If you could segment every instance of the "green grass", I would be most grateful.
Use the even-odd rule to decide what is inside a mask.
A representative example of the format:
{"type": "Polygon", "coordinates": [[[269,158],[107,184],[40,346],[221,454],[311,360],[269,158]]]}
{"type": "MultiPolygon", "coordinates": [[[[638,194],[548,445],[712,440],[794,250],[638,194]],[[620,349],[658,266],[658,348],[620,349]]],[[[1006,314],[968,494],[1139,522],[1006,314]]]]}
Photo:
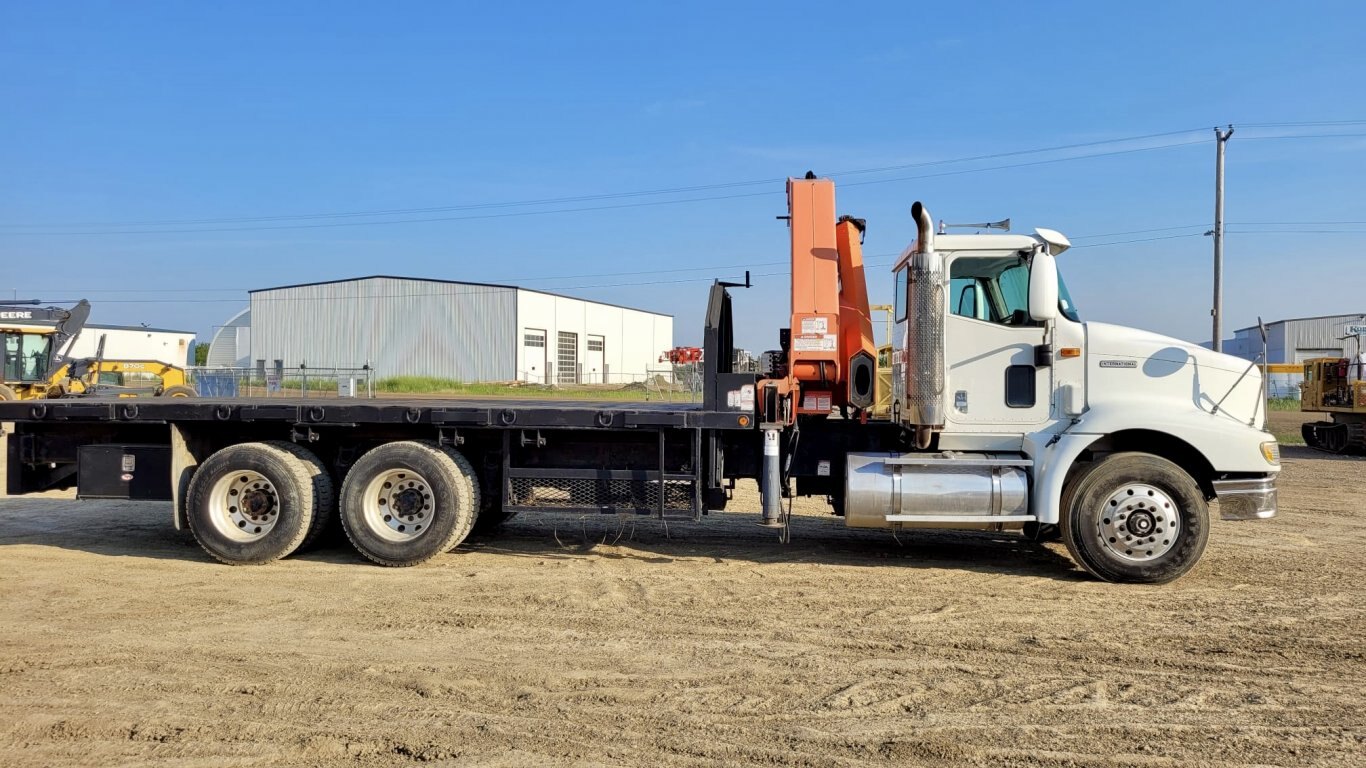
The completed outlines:
{"type": "Polygon", "coordinates": [[[558,386],[488,382],[461,382],[449,379],[423,376],[398,376],[378,380],[375,384],[375,392],[389,394],[412,394],[462,396],[486,396],[543,399],[573,399],[638,401],[663,399],[667,400],[686,401],[691,397],[687,391],[661,391],[643,384],[558,386]]]}
{"type": "Polygon", "coordinates": [[[1268,403],[1269,410],[1274,411],[1300,411],[1300,400],[1296,398],[1284,397],[1277,397],[1275,398],[1269,398],[1268,403]]]}
{"type": "MultiPolygon", "coordinates": [[[[329,378],[314,379],[310,378],[307,383],[307,390],[311,392],[314,391],[336,391],[338,384],[337,379],[329,378]]],[[[285,390],[302,390],[304,382],[300,379],[287,379],[281,382],[281,388],[285,390]]],[[[264,382],[260,385],[264,387],[264,382]]]]}

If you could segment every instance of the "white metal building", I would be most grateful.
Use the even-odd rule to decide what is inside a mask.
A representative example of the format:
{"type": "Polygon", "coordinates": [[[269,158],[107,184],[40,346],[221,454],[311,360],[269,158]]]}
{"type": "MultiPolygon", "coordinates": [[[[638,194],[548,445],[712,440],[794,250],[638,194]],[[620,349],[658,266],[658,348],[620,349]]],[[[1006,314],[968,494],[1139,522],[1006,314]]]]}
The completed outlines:
{"type": "Polygon", "coordinates": [[[76,358],[96,357],[102,336],[104,340],[104,358],[112,360],[153,360],[181,367],[191,364],[195,337],[195,332],[135,326],[124,326],[87,324],[70,347],[69,355],[76,358]]]}
{"type": "Polygon", "coordinates": [[[207,367],[222,368],[244,368],[251,367],[252,363],[250,344],[250,308],[241,311],[223,325],[215,328],[206,362],[207,367]]]}
{"type": "MultiPolygon", "coordinates": [[[[196,334],[192,332],[139,326],[127,326],[92,324],[87,323],[74,341],[70,342],[65,352],[69,357],[80,359],[95,357],[99,351],[100,340],[104,339],[104,358],[110,360],[143,361],[153,360],[172,365],[183,367],[190,363],[196,334]]],[[[27,323],[12,327],[52,328],[51,324],[27,323]]]]}
{"type": "MultiPolygon", "coordinates": [[[[1338,357],[1356,354],[1355,343],[1347,345],[1342,337],[1357,335],[1350,332],[1352,327],[1366,325],[1366,313],[1356,313],[1281,320],[1266,324],[1268,361],[1272,364],[1297,364],[1317,357],[1338,357]]],[[[1233,339],[1224,342],[1222,351],[1253,361],[1262,351],[1262,341],[1257,325],[1236,330],[1233,339]]]]}
{"type": "Polygon", "coordinates": [[[386,276],[369,277],[262,289],[250,292],[250,308],[221,328],[209,353],[213,365],[227,365],[228,358],[271,366],[280,359],[286,368],[360,367],[369,364],[380,378],[402,375],[421,375],[465,381],[525,381],[539,383],[628,383],[669,369],[658,361],[661,354],[673,346],[673,316],[513,286],[386,276]]]}

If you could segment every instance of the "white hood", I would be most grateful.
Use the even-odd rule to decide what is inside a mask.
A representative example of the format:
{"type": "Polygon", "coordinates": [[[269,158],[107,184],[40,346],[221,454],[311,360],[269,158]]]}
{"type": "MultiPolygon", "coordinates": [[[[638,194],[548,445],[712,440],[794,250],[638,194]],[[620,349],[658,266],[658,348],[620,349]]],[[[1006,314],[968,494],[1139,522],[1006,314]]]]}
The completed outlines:
{"type": "Polygon", "coordinates": [[[1262,372],[1247,360],[1213,351],[1187,342],[1147,331],[1104,323],[1086,322],[1089,390],[1093,402],[1098,398],[1126,398],[1180,400],[1207,414],[1236,420],[1246,425],[1261,426],[1263,413],[1262,372]]]}

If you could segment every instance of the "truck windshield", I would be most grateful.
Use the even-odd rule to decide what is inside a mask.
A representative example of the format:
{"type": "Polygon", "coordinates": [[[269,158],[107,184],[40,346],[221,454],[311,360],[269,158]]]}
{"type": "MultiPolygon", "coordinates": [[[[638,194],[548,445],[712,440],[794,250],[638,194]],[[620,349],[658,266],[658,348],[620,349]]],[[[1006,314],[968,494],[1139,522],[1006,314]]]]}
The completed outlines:
{"type": "Polygon", "coordinates": [[[1080,322],[1080,318],[1067,288],[1066,283],[1060,270],[1058,276],[1059,298],[1060,311],[1063,316],[1074,322],[1080,322]]]}
{"type": "MultiPolygon", "coordinates": [[[[950,269],[950,310],[952,314],[1005,325],[1029,325],[1028,306],[1029,266],[1025,256],[1012,256],[958,257],[952,263],[950,269]]],[[[1080,322],[1064,280],[1059,274],[1059,309],[1061,314],[1071,321],[1080,322]]]]}

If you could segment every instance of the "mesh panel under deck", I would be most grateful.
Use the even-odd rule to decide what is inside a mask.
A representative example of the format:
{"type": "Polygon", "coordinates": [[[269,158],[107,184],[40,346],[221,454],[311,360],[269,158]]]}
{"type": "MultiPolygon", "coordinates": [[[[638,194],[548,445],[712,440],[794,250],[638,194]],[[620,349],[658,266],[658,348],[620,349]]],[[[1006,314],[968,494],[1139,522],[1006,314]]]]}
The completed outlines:
{"type": "MultiPolygon", "coordinates": [[[[620,509],[635,509],[642,512],[658,511],[659,501],[659,482],[652,481],[540,478],[512,478],[510,506],[526,507],[598,509],[604,507],[614,507],[620,509]]],[[[665,509],[671,511],[692,511],[693,483],[686,480],[665,480],[665,509]]]]}

